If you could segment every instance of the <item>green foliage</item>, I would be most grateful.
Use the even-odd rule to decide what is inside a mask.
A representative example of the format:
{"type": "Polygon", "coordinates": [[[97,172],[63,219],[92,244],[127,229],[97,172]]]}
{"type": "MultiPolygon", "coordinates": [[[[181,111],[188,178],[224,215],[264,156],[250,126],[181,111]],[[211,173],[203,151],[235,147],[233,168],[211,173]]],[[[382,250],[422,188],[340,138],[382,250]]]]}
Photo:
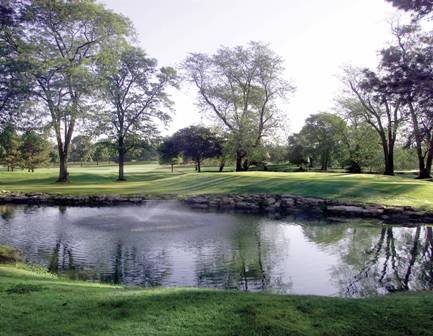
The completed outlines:
{"type": "Polygon", "coordinates": [[[311,163],[319,161],[321,165],[321,170],[327,170],[331,165],[332,161],[340,162],[343,156],[347,130],[345,121],[335,114],[323,112],[308,117],[304,126],[299,133],[294,135],[289,138],[289,152],[291,159],[290,161],[301,166],[308,161],[311,163]]]}
{"type": "Polygon", "coordinates": [[[92,142],[90,136],[78,135],[72,139],[71,144],[71,149],[70,160],[77,162],[82,162],[80,163],[91,161],[92,159],[94,147],[92,146],[92,142]]]}
{"type": "Polygon", "coordinates": [[[157,60],[148,57],[141,49],[124,44],[113,51],[113,48],[106,49],[103,57],[98,61],[98,72],[99,90],[104,101],[109,109],[104,114],[96,113],[94,118],[104,133],[115,140],[118,153],[119,173],[118,180],[125,180],[123,169],[126,154],[132,149],[137,147],[137,142],[145,141],[150,142],[158,135],[157,122],[167,123],[171,118],[169,112],[172,103],[167,93],[167,88],[171,86],[177,87],[177,75],[175,70],[169,67],[157,68],[157,60]]]}
{"type": "Polygon", "coordinates": [[[366,169],[370,171],[382,171],[383,161],[382,157],[383,155],[379,136],[371,126],[364,122],[359,124],[352,125],[347,128],[346,142],[347,148],[347,161],[345,162],[349,172],[359,173],[366,169]]]}
{"type": "Polygon", "coordinates": [[[191,159],[195,162],[198,173],[201,171],[201,163],[204,159],[209,158],[218,157],[222,155],[222,146],[223,148],[222,140],[215,135],[211,130],[205,127],[197,126],[192,126],[185,128],[178,131],[172,136],[169,142],[161,149],[166,150],[166,154],[173,150],[182,155],[185,160],[191,159]]]}
{"type": "Polygon", "coordinates": [[[0,160],[1,164],[7,167],[7,169],[13,171],[16,167],[20,165],[20,161],[21,157],[20,152],[20,139],[13,124],[10,122],[8,122],[0,133],[0,160]]]}
{"type": "Polygon", "coordinates": [[[300,170],[302,170],[304,165],[308,163],[309,155],[308,156],[309,148],[304,139],[302,135],[298,133],[293,135],[288,138],[288,158],[291,163],[299,166],[300,170]]]}
{"type": "Polygon", "coordinates": [[[110,160],[110,147],[112,147],[112,144],[107,142],[108,141],[99,141],[93,145],[92,154],[92,160],[99,164],[99,162],[108,161],[110,160]]]}
{"type": "Polygon", "coordinates": [[[274,144],[268,144],[264,146],[264,147],[267,154],[267,160],[272,163],[283,163],[288,161],[289,160],[288,153],[288,146],[286,145],[274,144]]]}
{"type": "Polygon", "coordinates": [[[228,147],[236,157],[236,171],[245,170],[249,165],[248,160],[251,152],[263,144],[263,139],[270,136],[281,123],[282,113],[277,106],[278,99],[285,97],[295,89],[289,82],[283,79],[283,60],[264,44],[256,42],[251,42],[246,46],[239,46],[232,48],[222,47],[213,55],[197,53],[190,54],[184,63],[183,67],[187,73],[189,81],[196,86],[199,96],[199,104],[203,111],[209,112],[218,122],[227,133],[228,147]]]}
{"type": "Polygon", "coordinates": [[[45,137],[39,134],[34,130],[27,130],[22,136],[20,150],[23,168],[25,168],[33,172],[35,168],[40,167],[46,164],[49,160],[50,144],[45,137]]]}
{"type": "Polygon", "coordinates": [[[78,121],[86,118],[89,108],[85,105],[91,100],[86,98],[94,95],[95,78],[94,73],[95,63],[104,47],[112,43],[130,32],[130,26],[129,21],[120,15],[116,14],[91,0],[70,1],[29,0],[20,3],[22,20],[10,36],[9,45],[13,46],[14,52],[18,58],[26,61],[28,67],[24,73],[26,82],[31,86],[32,100],[41,107],[38,111],[44,112],[40,119],[47,119],[55,134],[56,138],[60,164],[59,181],[66,181],[68,177],[67,166],[68,152],[73,133],[78,121]]]}

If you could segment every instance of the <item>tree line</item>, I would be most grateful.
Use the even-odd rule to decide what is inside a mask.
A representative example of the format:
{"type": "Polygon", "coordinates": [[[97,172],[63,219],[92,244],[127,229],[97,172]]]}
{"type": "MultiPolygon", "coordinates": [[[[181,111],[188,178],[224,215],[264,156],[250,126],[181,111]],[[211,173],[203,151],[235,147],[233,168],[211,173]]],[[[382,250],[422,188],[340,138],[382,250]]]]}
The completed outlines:
{"type": "Polygon", "coordinates": [[[144,148],[159,150],[159,161],[173,165],[181,158],[193,160],[199,172],[204,159],[216,158],[222,171],[227,162],[233,163],[238,172],[270,161],[289,161],[302,167],[319,166],[323,171],[336,164],[357,173],[366,167],[377,167],[380,155],[386,175],[394,175],[396,155],[402,152],[414,154],[418,162],[419,178],[430,177],[433,158],[432,75],[433,53],[433,35],[423,30],[422,19],[430,18],[432,9],[429,1],[389,1],[402,10],[411,11],[413,20],[408,24],[393,26],[393,43],[381,50],[378,69],[346,68],[342,79],[346,89],[337,100],[337,113],[320,113],[309,117],[301,131],[289,137],[286,144],[275,140],[275,132],[284,125],[288,115],[279,107],[295,90],[295,86],[284,78],[284,61],[264,43],[252,42],[244,46],[221,47],[213,54],[190,53],[178,68],[162,67],[135,44],[135,31],[129,19],[111,11],[93,0],[72,1],[58,0],[16,0],[13,5],[0,4],[0,130],[3,135],[0,153],[3,164],[12,169],[10,162],[14,152],[24,158],[24,149],[17,150],[16,140],[4,139],[20,137],[39,137],[42,142],[54,139],[59,165],[58,182],[68,181],[68,161],[86,161],[98,153],[99,157],[108,156],[119,164],[118,181],[125,181],[124,162],[144,148]],[[162,140],[158,128],[170,122],[175,108],[167,90],[171,87],[179,88],[181,83],[186,83],[196,88],[198,107],[215,125],[211,128],[192,126],[181,130],[162,140]]]}
{"type": "MultiPolygon", "coordinates": [[[[89,134],[95,137],[105,136],[115,142],[119,167],[118,181],[125,180],[124,164],[127,154],[140,142],[151,142],[158,137],[158,126],[170,122],[173,110],[173,103],[167,93],[169,87],[179,87],[180,79],[179,72],[196,87],[202,112],[208,112],[225,135],[225,149],[235,157],[237,171],[246,170],[254,160],[254,153],[261,150],[265,138],[270,136],[284,118],[284,114],[277,108],[277,101],[293,91],[294,87],[282,77],[284,61],[264,44],[255,42],[234,48],[222,47],[213,55],[191,53],[177,71],[171,67],[158,67],[157,62],[133,43],[135,34],[132,24],[126,17],[111,11],[93,0],[73,1],[55,0],[17,0],[13,5],[1,4],[0,105],[0,122],[3,128],[7,123],[13,123],[20,131],[32,128],[48,127],[55,141],[59,159],[59,182],[68,181],[68,163],[74,133],[89,134]]],[[[200,159],[196,157],[196,161],[200,170],[200,159]]]]}
{"type": "Polygon", "coordinates": [[[423,17],[431,18],[432,8],[432,1],[408,1],[390,0],[396,7],[412,12],[412,21],[405,25],[397,23],[392,25],[393,40],[379,52],[379,63],[376,69],[348,67],[344,69],[343,82],[346,90],[337,99],[337,114],[320,113],[309,118],[301,131],[289,138],[290,155],[295,162],[312,164],[312,160],[320,160],[321,170],[326,170],[332,158],[337,158],[342,166],[347,165],[350,171],[359,172],[363,166],[369,166],[379,149],[382,153],[383,171],[385,175],[395,175],[395,157],[396,149],[405,148],[416,156],[419,179],[430,178],[433,158],[433,33],[423,29],[423,17]]]}

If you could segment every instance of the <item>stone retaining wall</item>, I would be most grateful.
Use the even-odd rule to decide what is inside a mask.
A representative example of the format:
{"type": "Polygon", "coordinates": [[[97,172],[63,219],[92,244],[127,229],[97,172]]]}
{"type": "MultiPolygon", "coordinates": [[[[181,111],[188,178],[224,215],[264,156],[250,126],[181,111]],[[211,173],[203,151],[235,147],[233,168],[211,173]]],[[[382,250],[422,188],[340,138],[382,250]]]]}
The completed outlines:
{"type": "Polygon", "coordinates": [[[8,194],[0,195],[0,204],[19,204],[42,205],[54,205],[77,206],[105,206],[125,204],[139,204],[144,203],[147,199],[146,197],[138,196],[101,195],[95,196],[84,196],[62,195],[52,195],[40,193],[10,193],[8,194]]]}
{"type": "MultiPolygon", "coordinates": [[[[292,214],[301,212],[310,215],[353,217],[376,218],[391,222],[406,223],[433,223],[433,212],[428,212],[406,206],[385,206],[352,202],[347,202],[286,194],[258,194],[254,195],[207,195],[193,196],[180,200],[191,208],[200,209],[209,209],[232,210],[250,213],[260,213],[280,215],[292,214]]],[[[0,195],[0,204],[58,205],[73,206],[108,206],[126,204],[142,204],[149,200],[174,199],[176,198],[159,197],[107,195],[91,196],[51,195],[40,193],[9,193],[0,195]]]]}
{"type": "Polygon", "coordinates": [[[428,212],[406,206],[384,206],[372,204],[364,204],[353,202],[347,202],[309,197],[305,197],[287,194],[259,194],[257,195],[206,195],[191,197],[185,200],[186,204],[193,208],[206,209],[210,208],[228,210],[237,210],[256,213],[263,213],[284,215],[302,212],[307,214],[329,216],[376,218],[391,222],[406,223],[433,223],[433,212],[428,212]]]}

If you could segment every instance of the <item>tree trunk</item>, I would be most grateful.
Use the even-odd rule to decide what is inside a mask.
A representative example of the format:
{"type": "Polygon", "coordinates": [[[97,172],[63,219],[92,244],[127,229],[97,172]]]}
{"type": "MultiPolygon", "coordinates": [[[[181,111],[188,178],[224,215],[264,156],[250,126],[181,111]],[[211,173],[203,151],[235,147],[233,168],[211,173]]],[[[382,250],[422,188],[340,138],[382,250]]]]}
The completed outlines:
{"type": "Polygon", "coordinates": [[[432,139],[430,143],[430,147],[428,153],[427,152],[426,167],[426,173],[428,176],[429,179],[431,177],[431,173],[433,158],[433,137],[432,135],[432,139]]]}
{"type": "Polygon", "coordinates": [[[57,182],[67,182],[69,174],[67,168],[67,151],[64,151],[61,147],[57,147],[59,148],[59,176],[57,180],[57,182]]]}
{"type": "Polygon", "coordinates": [[[223,159],[225,158],[221,159],[219,167],[219,172],[223,172],[223,171],[225,164],[225,159],[223,159]]]}
{"type": "Polygon", "coordinates": [[[425,165],[424,162],[424,156],[422,161],[424,165],[423,166],[421,171],[421,163],[420,166],[420,170],[419,174],[417,178],[420,179],[431,178],[431,173],[433,157],[433,135],[430,141],[429,146],[429,147],[425,160],[425,165]]]}
{"type": "Polygon", "coordinates": [[[420,179],[426,178],[430,177],[426,169],[422,147],[422,138],[421,133],[419,129],[419,125],[417,116],[414,108],[412,104],[413,103],[409,103],[409,109],[412,122],[413,129],[416,145],[416,150],[418,159],[419,167],[419,172],[417,178],[420,179]]]}
{"type": "Polygon", "coordinates": [[[201,172],[201,164],[200,160],[197,160],[196,165],[198,174],[199,173],[201,172]]]}
{"type": "Polygon", "coordinates": [[[381,138],[382,148],[383,146],[384,159],[385,169],[383,174],[393,176],[394,174],[393,150],[388,144],[389,138],[387,142],[387,140],[385,134],[381,133],[379,133],[381,138]]]}
{"type": "Polygon", "coordinates": [[[175,172],[174,171],[174,164],[171,164],[171,173],[175,172]]]}
{"type": "Polygon", "coordinates": [[[236,172],[242,171],[242,159],[243,157],[241,152],[239,151],[237,151],[236,154],[236,172]]]}
{"type": "Polygon", "coordinates": [[[124,174],[124,170],[125,152],[125,148],[123,136],[118,139],[118,165],[119,169],[117,182],[118,181],[126,181],[124,174]]]}

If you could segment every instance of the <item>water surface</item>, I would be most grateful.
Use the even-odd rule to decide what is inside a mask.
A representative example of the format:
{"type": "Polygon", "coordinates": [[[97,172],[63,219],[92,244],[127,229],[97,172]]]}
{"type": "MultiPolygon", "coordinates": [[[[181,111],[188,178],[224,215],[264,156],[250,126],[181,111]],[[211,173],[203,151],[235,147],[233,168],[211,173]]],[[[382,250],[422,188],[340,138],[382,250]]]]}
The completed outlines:
{"type": "Polygon", "coordinates": [[[358,297],[395,291],[432,289],[433,285],[433,241],[432,228],[428,226],[414,227],[388,226],[376,221],[354,220],[345,221],[309,220],[298,218],[273,219],[260,216],[194,211],[184,207],[176,202],[167,201],[139,206],[125,206],[94,208],[89,207],[23,206],[0,206],[0,244],[13,245],[23,250],[27,261],[44,265],[52,272],[62,273],[70,277],[148,287],[161,286],[190,286],[281,293],[344,296],[358,297]]]}

